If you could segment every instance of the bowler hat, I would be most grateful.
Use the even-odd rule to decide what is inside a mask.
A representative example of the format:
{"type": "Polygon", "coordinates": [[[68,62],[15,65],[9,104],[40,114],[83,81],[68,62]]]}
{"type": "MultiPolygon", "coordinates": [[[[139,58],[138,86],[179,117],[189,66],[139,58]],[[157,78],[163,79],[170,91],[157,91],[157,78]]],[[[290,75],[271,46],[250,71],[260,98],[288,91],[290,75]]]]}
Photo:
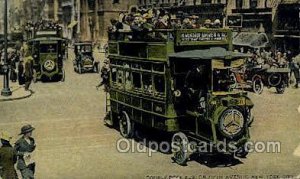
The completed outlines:
{"type": "Polygon", "coordinates": [[[9,142],[12,138],[10,134],[6,132],[2,131],[4,132],[1,132],[0,139],[4,140],[9,142]]]}
{"type": "Polygon", "coordinates": [[[34,130],[36,129],[29,124],[24,126],[21,128],[21,133],[19,135],[25,134],[33,131],[34,130]]]}

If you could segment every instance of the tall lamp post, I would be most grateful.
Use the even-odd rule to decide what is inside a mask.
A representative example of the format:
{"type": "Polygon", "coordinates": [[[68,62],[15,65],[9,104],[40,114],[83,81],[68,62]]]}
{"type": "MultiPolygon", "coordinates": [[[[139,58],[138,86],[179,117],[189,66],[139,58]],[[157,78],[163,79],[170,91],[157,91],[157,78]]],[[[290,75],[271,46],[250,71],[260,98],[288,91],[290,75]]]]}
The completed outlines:
{"type": "Polygon", "coordinates": [[[9,87],[9,73],[8,60],[7,47],[8,49],[7,40],[8,36],[7,31],[7,0],[4,0],[4,64],[3,68],[4,72],[3,84],[3,88],[1,92],[1,95],[4,96],[8,96],[12,95],[12,93],[9,87]]]}

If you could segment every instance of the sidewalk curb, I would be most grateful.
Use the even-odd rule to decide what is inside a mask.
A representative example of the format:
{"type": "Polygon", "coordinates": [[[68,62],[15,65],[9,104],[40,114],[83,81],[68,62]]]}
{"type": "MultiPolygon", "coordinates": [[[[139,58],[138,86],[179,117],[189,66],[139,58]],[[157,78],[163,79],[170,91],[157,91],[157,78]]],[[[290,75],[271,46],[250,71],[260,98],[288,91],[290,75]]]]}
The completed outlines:
{"type": "Polygon", "coordinates": [[[23,96],[14,98],[0,99],[0,102],[14,101],[17,100],[25,99],[31,97],[34,92],[32,90],[28,90],[31,92],[27,95],[23,96]]]}

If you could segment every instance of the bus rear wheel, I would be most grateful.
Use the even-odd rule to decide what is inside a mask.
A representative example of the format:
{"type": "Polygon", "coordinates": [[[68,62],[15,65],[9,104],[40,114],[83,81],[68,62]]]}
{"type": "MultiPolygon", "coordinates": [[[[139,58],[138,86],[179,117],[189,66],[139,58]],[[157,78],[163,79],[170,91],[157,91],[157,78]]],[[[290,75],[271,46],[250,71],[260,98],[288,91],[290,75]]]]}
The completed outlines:
{"type": "Polygon", "coordinates": [[[128,138],[132,138],[134,134],[134,124],[130,119],[128,115],[124,110],[120,116],[119,125],[120,133],[123,137],[128,138]]]}

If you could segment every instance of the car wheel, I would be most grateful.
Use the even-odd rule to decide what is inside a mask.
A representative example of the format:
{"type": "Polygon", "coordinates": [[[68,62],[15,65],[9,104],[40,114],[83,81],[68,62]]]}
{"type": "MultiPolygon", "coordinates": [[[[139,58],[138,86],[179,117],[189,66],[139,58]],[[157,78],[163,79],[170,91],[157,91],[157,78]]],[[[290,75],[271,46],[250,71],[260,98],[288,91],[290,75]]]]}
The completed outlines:
{"type": "Polygon", "coordinates": [[[179,133],[175,133],[172,138],[172,147],[173,155],[174,153],[173,159],[177,164],[182,165],[186,165],[186,163],[189,158],[188,145],[188,141],[189,143],[187,136],[183,133],[181,132],[177,132],[179,133]]]}
{"type": "Polygon", "coordinates": [[[120,117],[119,123],[120,133],[124,138],[132,138],[134,133],[134,124],[130,119],[128,115],[125,111],[123,111],[120,117]]]}
{"type": "Polygon", "coordinates": [[[271,73],[268,77],[268,84],[273,87],[280,85],[280,84],[282,80],[282,75],[279,73],[271,73]]]}
{"type": "Polygon", "coordinates": [[[263,92],[263,88],[264,86],[261,78],[257,77],[252,81],[252,87],[253,91],[257,94],[261,94],[263,92]]]}

